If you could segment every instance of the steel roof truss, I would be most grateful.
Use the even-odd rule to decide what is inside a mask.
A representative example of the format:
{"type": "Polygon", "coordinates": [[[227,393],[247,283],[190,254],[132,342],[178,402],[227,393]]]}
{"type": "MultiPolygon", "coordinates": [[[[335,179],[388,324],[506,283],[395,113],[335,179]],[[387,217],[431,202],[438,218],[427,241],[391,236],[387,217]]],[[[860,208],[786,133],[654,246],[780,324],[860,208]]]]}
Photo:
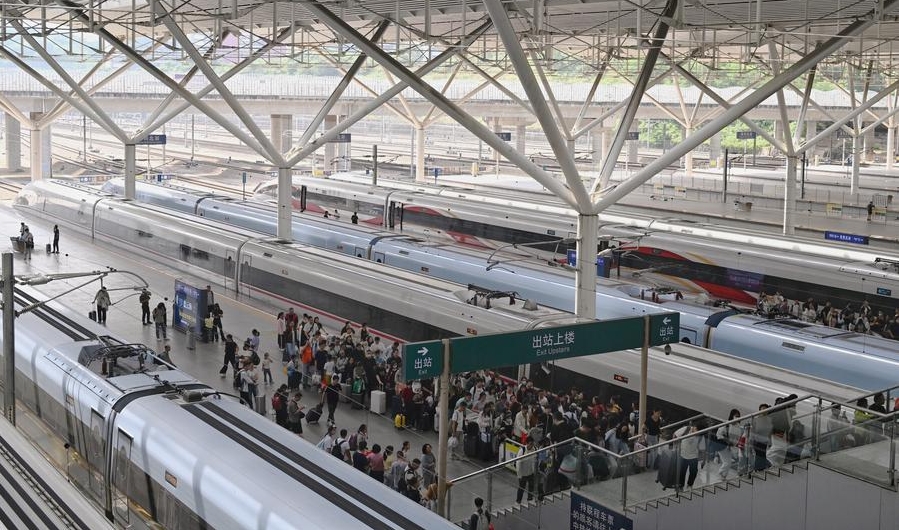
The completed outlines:
{"type": "MultiPolygon", "coordinates": [[[[314,139],[304,146],[297,146],[287,155],[288,161],[288,166],[292,166],[330,141],[334,139],[342,132],[357,122],[367,117],[409,85],[404,81],[398,83],[373,100],[363,105],[352,114],[338,123],[319,137],[314,139]]],[[[491,25],[490,22],[484,22],[468,35],[430,60],[416,71],[417,76],[422,76],[435,69],[443,63],[479,38],[491,25]]]]}
{"type": "Polygon", "coordinates": [[[678,0],[668,0],[665,8],[657,21],[656,31],[651,41],[648,42],[649,50],[646,55],[641,71],[624,113],[620,121],[609,151],[603,158],[603,163],[599,175],[594,181],[592,191],[596,191],[607,187],[616,164],[644,95],[649,85],[654,68],[668,33],[670,27],[668,22],[676,12],[678,0]]]}
{"type": "MultiPolygon", "coordinates": [[[[205,57],[197,49],[173,18],[170,11],[164,8],[162,0],[156,0],[154,4],[162,22],[168,29],[173,37],[210,82],[237,117],[252,134],[264,151],[268,153],[269,160],[281,167],[282,155],[271,140],[258,126],[253,119],[209,64],[205,57]]],[[[219,115],[219,119],[225,120],[224,116],[219,115]]],[[[216,119],[213,115],[209,117],[216,119]]]]}
{"type": "MultiPolygon", "coordinates": [[[[506,53],[518,76],[519,80],[533,107],[534,113],[541,126],[561,169],[569,188],[567,195],[572,196],[574,200],[573,205],[581,214],[589,210],[590,201],[579,175],[573,155],[555,122],[534,75],[505,7],[500,0],[484,0],[484,4],[506,49],[506,53]]],[[[484,137],[485,144],[497,143],[502,149],[494,145],[490,145],[495,149],[557,195],[561,195],[552,188],[559,188],[558,182],[519,153],[498,139],[492,132],[480,131],[491,137],[489,142],[484,137]],[[553,187],[546,185],[546,180],[551,180],[553,187]],[[534,166],[529,172],[524,165],[534,166]],[[509,154],[513,155],[516,159],[510,158],[509,154]]],[[[481,138],[477,131],[467,126],[466,127],[481,138]]]]}
{"type": "MultiPolygon", "coordinates": [[[[686,138],[673,149],[657,158],[629,179],[598,199],[594,208],[595,213],[600,213],[654,176],[662,169],[702,143],[792,81],[838,50],[851,38],[861,33],[875,23],[868,12],[868,16],[863,16],[849,24],[836,35],[825,41],[780,74],[775,76],[754,92],[736,104],[693,134],[686,138]]],[[[884,6],[885,13],[891,11],[899,5],[899,0],[886,0],[884,6]]]]}
{"type": "MultiPolygon", "coordinates": [[[[364,64],[367,58],[366,53],[360,53],[331,94],[324,104],[313,119],[299,140],[297,145],[305,145],[324,120],[327,115],[338,101],[352,80],[356,80],[356,74],[364,64]]],[[[390,24],[390,20],[383,20],[377,27],[374,33],[371,37],[373,41],[379,41],[386,31],[390,24]]]]}

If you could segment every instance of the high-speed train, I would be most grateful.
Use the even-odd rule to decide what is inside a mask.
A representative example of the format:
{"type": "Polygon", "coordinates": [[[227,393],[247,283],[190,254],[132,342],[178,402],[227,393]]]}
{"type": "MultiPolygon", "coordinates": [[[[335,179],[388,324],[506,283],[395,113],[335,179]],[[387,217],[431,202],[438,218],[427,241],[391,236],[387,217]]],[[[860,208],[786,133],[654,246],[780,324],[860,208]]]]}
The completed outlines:
{"type": "MultiPolygon", "coordinates": [[[[479,271],[481,287],[488,283],[481,267],[460,261],[457,254],[429,253],[398,245],[403,241],[376,237],[367,242],[369,261],[343,256],[336,252],[260,237],[260,233],[227,231],[217,224],[163,214],[154,207],[114,198],[54,181],[38,181],[25,186],[16,199],[17,208],[81,228],[95,237],[138,249],[157,257],[194,267],[211,279],[217,278],[250,293],[283,303],[283,299],[308,300],[312,306],[359,322],[368,321],[374,328],[411,340],[428,340],[446,336],[449,331],[459,335],[483,333],[481,319],[496,318],[495,313],[476,315],[464,303],[473,293],[445,280],[436,280],[437,272],[479,271]],[[408,332],[412,319],[402,315],[431,313],[452,322],[425,333],[408,332]],[[389,285],[376,286],[372,278],[379,274],[404,278],[415,286],[403,291],[389,285]],[[441,296],[429,297],[434,286],[441,286],[441,296]],[[404,300],[406,304],[401,310],[393,307],[404,300]],[[384,265],[404,265],[405,271],[384,265]]],[[[654,303],[627,294],[624,283],[598,286],[597,314],[604,319],[673,311],[680,312],[680,338],[693,344],[863,389],[876,390],[899,383],[899,375],[893,369],[899,362],[899,342],[795,321],[770,320],[716,307],[669,301],[654,303]]],[[[523,284],[519,273],[500,267],[498,278],[518,282],[511,287],[485,286],[496,291],[571,291],[571,283],[543,277],[530,277],[523,284]]],[[[257,218],[263,210],[243,210],[241,216],[257,218]]],[[[336,232],[338,241],[346,235],[336,232]]],[[[519,322],[518,329],[528,327],[519,322]]]]}
{"type": "Polygon", "coordinates": [[[397,530],[452,529],[456,526],[330,456],[323,456],[319,449],[241,404],[237,398],[224,395],[158,358],[146,346],[121,342],[103,327],[28,288],[18,288],[15,303],[20,307],[45,301],[34,310],[18,316],[15,327],[16,389],[20,404],[43,426],[41,442],[59,448],[46,454],[59,456],[58,467],[102,508],[107,518],[121,528],[234,529],[294,529],[375,528],[397,530]]]}
{"type": "MultiPolygon", "coordinates": [[[[891,253],[742,229],[666,220],[610,209],[600,215],[601,234],[612,235],[620,244],[620,264],[645,279],[650,278],[685,289],[706,291],[711,297],[754,305],[760,292],[780,292],[787,298],[803,300],[812,297],[819,301],[831,300],[837,308],[853,302],[856,307],[866,298],[872,305],[892,311],[899,296],[899,257],[891,253]]],[[[338,210],[342,215],[358,214],[360,223],[394,230],[442,232],[461,243],[492,247],[511,244],[535,246],[547,251],[563,253],[573,247],[576,230],[576,214],[551,196],[507,190],[502,196],[486,191],[432,186],[380,179],[378,189],[359,182],[359,175],[336,174],[328,178],[294,177],[293,204],[296,209],[314,212],[338,210]]],[[[258,185],[254,197],[268,201],[276,200],[277,181],[258,185]]]]}

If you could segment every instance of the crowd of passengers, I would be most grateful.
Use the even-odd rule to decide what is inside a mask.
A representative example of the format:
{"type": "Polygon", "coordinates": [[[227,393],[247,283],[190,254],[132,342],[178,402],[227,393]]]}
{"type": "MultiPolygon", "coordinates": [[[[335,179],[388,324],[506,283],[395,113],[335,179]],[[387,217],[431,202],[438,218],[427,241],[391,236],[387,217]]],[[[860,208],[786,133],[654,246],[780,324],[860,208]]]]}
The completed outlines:
{"type": "MultiPolygon", "coordinates": [[[[642,421],[636,402],[624,408],[617,395],[604,400],[596,396],[588,397],[576,387],[558,395],[538,388],[526,378],[513,382],[488,372],[471,372],[452,377],[448,409],[451,456],[495,461],[500,444],[509,439],[519,444],[519,456],[534,455],[516,461],[519,503],[564,488],[578,481],[603,480],[626,473],[653,471],[664,489],[693,487],[700,463],[712,463],[720,478],[782,464],[811,455],[812,437],[806,424],[795,417],[796,412],[793,395],[759,406],[759,411],[772,410],[741,423],[739,410],[732,410],[727,423],[703,436],[689,436],[712,425],[707,421],[693,421],[670,429],[658,407],[642,421]],[[672,442],[643,452],[625,461],[612,458],[598,447],[621,456],[667,441],[672,442]],[[546,448],[574,437],[588,443],[575,450],[572,444],[546,448]]],[[[384,391],[395,426],[432,432],[441,412],[436,407],[433,379],[405,384],[400,378],[401,356],[398,342],[386,347],[363,326],[357,331],[349,322],[337,333],[330,335],[312,315],[296,315],[291,308],[277,317],[282,364],[289,381],[273,392],[272,405],[277,423],[301,435],[303,422],[327,422],[327,431],[317,447],[428,507],[436,507],[436,461],[431,444],[426,443],[414,451],[407,440],[397,450],[391,442],[370,440],[365,424],[350,432],[337,426],[335,414],[341,398],[349,394],[353,407],[364,408],[373,389],[384,391]],[[307,411],[301,403],[301,388],[318,395],[319,405],[307,411]]],[[[820,450],[827,452],[870,442],[879,426],[874,413],[887,414],[885,395],[877,393],[870,406],[866,398],[859,399],[851,419],[835,404],[822,431],[820,450]]],[[[259,334],[255,329],[244,343],[245,355],[238,357],[236,341],[227,336],[224,373],[234,358],[235,382],[252,408],[258,379],[257,365],[261,365],[264,384],[271,384],[271,356],[258,357],[259,334]]],[[[778,300],[777,295],[760,297],[764,300],[778,300]]]]}
{"type": "Polygon", "coordinates": [[[899,339],[899,307],[890,316],[881,310],[875,311],[866,300],[857,306],[849,302],[843,307],[835,307],[829,300],[822,304],[811,298],[805,301],[787,299],[780,293],[768,294],[761,292],[757,301],[757,310],[759,314],[771,317],[787,316],[806,322],[820,324],[849,331],[895,339],[899,339]]]}

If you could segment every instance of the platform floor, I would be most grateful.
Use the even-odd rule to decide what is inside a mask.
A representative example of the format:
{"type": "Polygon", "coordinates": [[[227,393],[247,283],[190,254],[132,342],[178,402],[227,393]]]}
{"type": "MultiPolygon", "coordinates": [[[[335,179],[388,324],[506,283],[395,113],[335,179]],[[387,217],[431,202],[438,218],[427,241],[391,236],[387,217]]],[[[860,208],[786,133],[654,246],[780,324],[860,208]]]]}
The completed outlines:
{"type": "MultiPolygon", "coordinates": [[[[84,272],[112,268],[137,274],[149,283],[152,294],[151,308],[167,297],[173,299],[175,278],[180,278],[199,286],[210,284],[210,279],[192,277],[142,259],[135,259],[127,253],[104,244],[95,243],[61,225],[60,254],[46,254],[44,247],[52,232],[52,225],[38,219],[24,217],[35,237],[36,247],[30,262],[25,262],[21,254],[15,254],[14,271],[15,275],[84,272]]],[[[133,279],[126,275],[112,274],[105,281],[113,302],[107,317],[107,325],[111,333],[126,341],[144,343],[155,349],[169,343],[172,348],[172,360],[179,367],[212,387],[228,393],[233,392],[230,369],[227,377],[220,376],[219,371],[223,363],[223,343],[197,343],[195,350],[188,350],[187,335],[168,328],[168,342],[156,341],[154,327],[141,325],[141,312],[137,291],[116,289],[134,285],[133,279]]],[[[214,287],[215,299],[224,311],[223,328],[240,342],[255,328],[261,332],[260,353],[269,352],[276,361],[273,365],[273,384],[260,386],[271,418],[270,398],[275,388],[286,382],[276,339],[276,314],[287,307],[273,307],[257,300],[247,299],[221,287],[214,287]]],[[[368,425],[370,442],[399,449],[406,440],[411,444],[411,459],[420,457],[423,443],[430,443],[436,452],[438,438],[435,432],[421,432],[409,429],[396,431],[392,418],[362,410],[352,409],[348,403],[340,403],[335,414],[338,428],[345,428],[352,434],[362,422],[368,425]]],[[[61,302],[86,315],[92,308],[92,301],[100,284],[94,283],[61,297],[61,302]]],[[[482,481],[472,487],[471,496],[462,493],[451,499],[454,518],[466,517],[473,509],[473,495],[486,496],[486,483],[482,481]]],[[[484,466],[484,462],[472,462],[464,460],[448,460],[448,474],[450,478],[470,473],[484,466]]],[[[77,279],[56,280],[38,288],[52,297],[86,281],[77,279]]],[[[307,426],[304,421],[304,439],[315,445],[325,434],[325,424],[307,426]]],[[[318,403],[320,396],[316,391],[304,391],[301,403],[308,409],[318,403]]],[[[6,204],[0,204],[0,214],[21,215],[6,204]]],[[[0,225],[0,229],[16,234],[19,226],[0,225]]]]}

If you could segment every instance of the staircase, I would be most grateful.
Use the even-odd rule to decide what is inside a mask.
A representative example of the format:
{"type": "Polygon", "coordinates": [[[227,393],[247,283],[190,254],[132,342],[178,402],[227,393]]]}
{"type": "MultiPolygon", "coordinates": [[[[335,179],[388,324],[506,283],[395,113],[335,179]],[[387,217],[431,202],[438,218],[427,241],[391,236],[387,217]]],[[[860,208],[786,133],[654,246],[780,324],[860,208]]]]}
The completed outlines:
{"type": "Polygon", "coordinates": [[[560,528],[559,521],[568,521],[570,506],[570,489],[544,496],[543,501],[527,501],[521,504],[506,508],[493,513],[493,521],[496,528],[504,530],[521,530],[556,529],[560,528]]]}

